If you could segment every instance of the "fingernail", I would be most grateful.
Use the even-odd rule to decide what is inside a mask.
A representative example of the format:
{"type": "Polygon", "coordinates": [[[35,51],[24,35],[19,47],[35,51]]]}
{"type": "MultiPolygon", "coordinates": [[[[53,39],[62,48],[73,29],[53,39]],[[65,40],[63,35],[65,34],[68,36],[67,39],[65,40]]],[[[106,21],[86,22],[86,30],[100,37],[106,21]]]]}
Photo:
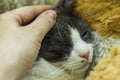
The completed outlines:
{"type": "Polygon", "coordinates": [[[49,10],[48,15],[50,16],[55,20],[57,17],[57,15],[55,11],[51,10],[49,10]]]}

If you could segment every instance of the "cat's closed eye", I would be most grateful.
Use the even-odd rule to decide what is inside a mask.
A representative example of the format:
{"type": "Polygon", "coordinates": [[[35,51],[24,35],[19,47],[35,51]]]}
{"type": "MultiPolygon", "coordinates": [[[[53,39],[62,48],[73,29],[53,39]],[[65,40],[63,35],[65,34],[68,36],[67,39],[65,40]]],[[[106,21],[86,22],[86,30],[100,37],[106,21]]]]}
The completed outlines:
{"type": "Polygon", "coordinates": [[[86,31],[84,31],[81,36],[83,37],[81,38],[87,38],[88,34],[88,32],[86,31]]]}
{"type": "Polygon", "coordinates": [[[51,62],[55,62],[62,61],[68,59],[65,57],[69,56],[68,52],[66,52],[62,50],[56,50],[58,51],[54,50],[50,50],[52,51],[49,51],[45,53],[43,53],[45,54],[41,56],[43,57],[47,60],[51,62]]]}
{"type": "Polygon", "coordinates": [[[86,31],[83,31],[81,35],[82,39],[86,41],[88,43],[92,42],[89,40],[91,37],[89,32],[85,30],[86,31]]]}
{"type": "Polygon", "coordinates": [[[84,29],[86,30],[83,30],[81,34],[81,38],[86,42],[89,43],[93,42],[93,38],[92,34],[89,29],[84,29]]]}

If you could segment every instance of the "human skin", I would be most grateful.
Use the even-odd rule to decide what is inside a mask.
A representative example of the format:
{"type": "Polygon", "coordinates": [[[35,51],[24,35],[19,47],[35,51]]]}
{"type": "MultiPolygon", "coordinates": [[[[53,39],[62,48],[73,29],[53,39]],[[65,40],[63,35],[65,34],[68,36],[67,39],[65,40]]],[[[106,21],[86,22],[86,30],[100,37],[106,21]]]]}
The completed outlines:
{"type": "Polygon", "coordinates": [[[40,5],[36,6],[29,6],[20,8],[10,11],[7,12],[0,15],[0,80],[20,80],[32,66],[38,54],[39,48],[40,50],[41,43],[46,33],[51,29],[54,24],[56,20],[57,15],[56,15],[55,11],[51,10],[52,8],[51,6],[47,5],[40,5]]]}

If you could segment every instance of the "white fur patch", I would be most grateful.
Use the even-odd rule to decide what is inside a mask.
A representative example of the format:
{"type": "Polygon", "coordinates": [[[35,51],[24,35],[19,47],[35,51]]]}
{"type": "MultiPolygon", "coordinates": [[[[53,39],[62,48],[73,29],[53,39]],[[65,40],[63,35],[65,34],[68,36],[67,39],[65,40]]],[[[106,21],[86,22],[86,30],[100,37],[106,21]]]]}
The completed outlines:
{"type": "Polygon", "coordinates": [[[79,55],[82,53],[84,53],[88,51],[90,51],[89,57],[88,60],[90,63],[92,61],[93,53],[93,48],[92,44],[88,43],[87,43],[81,39],[80,34],[81,33],[77,32],[79,31],[73,28],[71,28],[71,37],[74,47],[73,45],[73,50],[72,54],[74,55],[78,54],[79,55]]]}

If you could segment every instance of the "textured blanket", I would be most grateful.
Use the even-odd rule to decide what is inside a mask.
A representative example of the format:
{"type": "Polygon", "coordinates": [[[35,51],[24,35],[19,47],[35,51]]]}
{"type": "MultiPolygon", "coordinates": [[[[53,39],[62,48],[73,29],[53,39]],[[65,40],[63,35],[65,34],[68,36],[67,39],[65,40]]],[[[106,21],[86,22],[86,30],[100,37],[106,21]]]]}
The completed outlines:
{"type": "MultiPolygon", "coordinates": [[[[86,80],[120,80],[120,75],[119,77],[120,71],[120,46],[117,45],[120,45],[120,0],[76,0],[75,5],[75,9],[76,13],[84,18],[91,26],[93,30],[93,33],[95,37],[94,46],[94,51],[95,49],[94,56],[93,65],[97,64],[93,70],[94,71],[91,71],[89,76],[88,76],[86,80]]],[[[91,68],[93,68],[92,65],[91,68]]]]}

